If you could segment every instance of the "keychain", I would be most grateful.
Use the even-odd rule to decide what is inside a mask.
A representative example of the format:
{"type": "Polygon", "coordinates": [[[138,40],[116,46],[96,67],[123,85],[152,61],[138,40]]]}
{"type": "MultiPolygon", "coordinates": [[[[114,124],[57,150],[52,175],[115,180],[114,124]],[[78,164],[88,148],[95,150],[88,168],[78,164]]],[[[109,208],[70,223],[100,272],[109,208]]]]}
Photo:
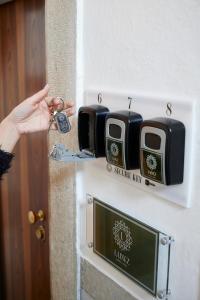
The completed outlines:
{"type": "Polygon", "coordinates": [[[64,108],[64,102],[62,98],[61,97],[57,97],[57,99],[59,99],[62,105],[61,109],[56,109],[58,110],[53,111],[52,118],[50,122],[49,131],[54,121],[57,125],[57,128],[59,132],[59,133],[64,134],[70,131],[71,129],[71,125],[68,118],[66,114],[62,112],[64,108]]]}

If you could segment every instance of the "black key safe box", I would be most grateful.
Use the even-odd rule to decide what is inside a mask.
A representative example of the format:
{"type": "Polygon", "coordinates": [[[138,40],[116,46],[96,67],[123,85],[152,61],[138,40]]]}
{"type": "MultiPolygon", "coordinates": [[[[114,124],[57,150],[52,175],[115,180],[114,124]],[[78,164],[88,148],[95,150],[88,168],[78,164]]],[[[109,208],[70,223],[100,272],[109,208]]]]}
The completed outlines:
{"type": "Polygon", "coordinates": [[[119,111],[117,112],[109,113],[106,118],[106,130],[105,134],[106,142],[106,154],[107,162],[114,165],[127,170],[139,168],[139,140],[140,126],[143,120],[141,115],[137,113],[129,111],[119,111]]]}
{"type": "Polygon", "coordinates": [[[89,106],[85,106],[80,108],[78,114],[78,134],[79,146],[80,150],[87,154],[95,156],[96,158],[101,157],[105,157],[105,141],[104,137],[105,129],[105,120],[107,113],[108,115],[109,109],[101,105],[91,105],[89,106]]]}
{"type": "Polygon", "coordinates": [[[140,167],[141,175],[151,180],[164,184],[168,185],[179,184],[183,182],[184,164],[185,135],[185,128],[184,124],[177,120],[172,119],[168,118],[154,118],[156,119],[146,120],[141,124],[140,145],[140,167]]]}

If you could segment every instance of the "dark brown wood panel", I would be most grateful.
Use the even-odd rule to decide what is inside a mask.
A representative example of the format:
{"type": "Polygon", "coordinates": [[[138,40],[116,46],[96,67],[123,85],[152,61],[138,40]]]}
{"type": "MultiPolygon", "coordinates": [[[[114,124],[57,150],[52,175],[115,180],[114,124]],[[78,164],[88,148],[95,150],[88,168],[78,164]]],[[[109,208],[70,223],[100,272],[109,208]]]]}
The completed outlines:
{"type": "MultiPolygon", "coordinates": [[[[15,158],[11,169],[1,183],[0,198],[0,256],[1,262],[0,266],[1,282],[1,299],[8,300],[50,300],[49,259],[48,218],[48,168],[47,133],[37,133],[27,137],[23,137],[15,149],[15,158]],[[37,223],[33,225],[29,225],[27,218],[27,214],[29,210],[37,211],[43,209],[46,215],[46,221],[42,223],[37,223]],[[46,238],[45,242],[37,240],[35,235],[35,231],[39,225],[44,225],[46,233],[46,238]]],[[[16,1],[0,6],[0,117],[1,119],[8,114],[10,110],[22,100],[31,95],[43,87],[45,83],[45,14],[44,10],[45,6],[45,0],[14,0],[16,1]]]]}

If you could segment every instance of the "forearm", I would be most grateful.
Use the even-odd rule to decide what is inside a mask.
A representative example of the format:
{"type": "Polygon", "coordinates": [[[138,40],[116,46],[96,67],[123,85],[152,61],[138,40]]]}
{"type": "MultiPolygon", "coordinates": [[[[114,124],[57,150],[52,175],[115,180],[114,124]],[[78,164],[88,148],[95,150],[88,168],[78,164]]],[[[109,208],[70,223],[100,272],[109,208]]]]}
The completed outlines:
{"type": "Polygon", "coordinates": [[[16,128],[12,122],[10,121],[8,117],[7,116],[0,124],[0,149],[6,152],[7,152],[11,153],[13,150],[15,146],[18,141],[20,136],[16,128]]]}

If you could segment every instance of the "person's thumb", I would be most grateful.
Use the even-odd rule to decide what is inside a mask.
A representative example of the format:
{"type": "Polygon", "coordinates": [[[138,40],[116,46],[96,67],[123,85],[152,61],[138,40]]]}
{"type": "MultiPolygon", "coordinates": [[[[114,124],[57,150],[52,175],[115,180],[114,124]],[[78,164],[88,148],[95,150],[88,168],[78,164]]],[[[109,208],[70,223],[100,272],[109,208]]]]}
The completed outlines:
{"type": "Polygon", "coordinates": [[[43,100],[44,100],[44,99],[48,94],[49,90],[49,86],[47,83],[44,88],[29,98],[29,100],[31,103],[31,104],[35,105],[33,104],[37,104],[43,100]]]}

